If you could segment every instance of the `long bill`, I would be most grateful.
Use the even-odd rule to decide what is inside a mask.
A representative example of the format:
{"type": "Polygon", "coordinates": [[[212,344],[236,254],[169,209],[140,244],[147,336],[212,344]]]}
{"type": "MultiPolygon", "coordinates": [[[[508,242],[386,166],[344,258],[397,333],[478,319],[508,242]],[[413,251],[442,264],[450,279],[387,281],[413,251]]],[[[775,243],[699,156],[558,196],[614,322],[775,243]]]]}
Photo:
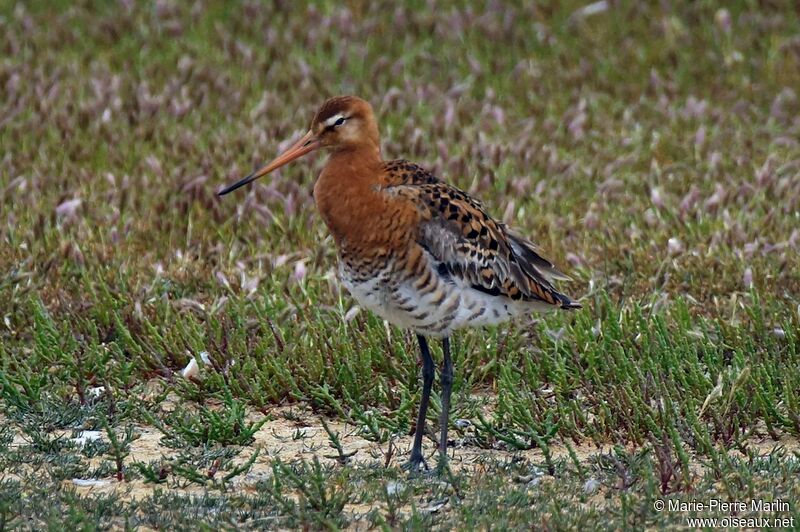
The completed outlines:
{"type": "Polygon", "coordinates": [[[219,197],[225,195],[241,187],[250,183],[263,176],[320,147],[319,141],[310,130],[303,137],[272,161],[258,170],[237,182],[229,186],[218,192],[219,197]]]}

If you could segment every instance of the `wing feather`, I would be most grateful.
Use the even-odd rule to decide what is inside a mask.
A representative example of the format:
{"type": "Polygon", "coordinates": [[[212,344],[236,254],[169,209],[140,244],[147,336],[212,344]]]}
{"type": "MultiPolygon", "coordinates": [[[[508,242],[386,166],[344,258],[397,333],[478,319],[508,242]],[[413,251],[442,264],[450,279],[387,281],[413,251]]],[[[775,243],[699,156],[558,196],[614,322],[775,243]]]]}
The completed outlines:
{"type": "Polygon", "coordinates": [[[409,199],[418,209],[420,220],[417,241],[438,263],[439,273],[454,277],[459,277],[476,289],[492,295],[501,296],[516,300],[542,302],[561,308],[581,308],[578,304],[554,288],[551,281],[570,279],[539,254],[536,246],[487,214],[481,203],[457,188],[444,183],[428,172],[408,161],[390,161],[386,168],[387,181],[385,187],[388,192],[409,199]]]}

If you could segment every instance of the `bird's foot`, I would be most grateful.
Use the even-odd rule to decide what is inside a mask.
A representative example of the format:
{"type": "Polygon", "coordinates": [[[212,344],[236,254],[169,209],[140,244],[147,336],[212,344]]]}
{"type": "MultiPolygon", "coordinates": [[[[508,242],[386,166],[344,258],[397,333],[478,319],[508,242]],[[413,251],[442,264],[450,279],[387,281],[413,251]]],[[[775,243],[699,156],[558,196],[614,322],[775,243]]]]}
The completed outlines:
{"type": "Polygon", "coordinates": [[[415,476],[423,472],[427,472],[430,470],[428,465],[421,453],[417,456],[413,452],[408,462],[402,466],[403,470],[409,473],[410,476],[415,476]]]}

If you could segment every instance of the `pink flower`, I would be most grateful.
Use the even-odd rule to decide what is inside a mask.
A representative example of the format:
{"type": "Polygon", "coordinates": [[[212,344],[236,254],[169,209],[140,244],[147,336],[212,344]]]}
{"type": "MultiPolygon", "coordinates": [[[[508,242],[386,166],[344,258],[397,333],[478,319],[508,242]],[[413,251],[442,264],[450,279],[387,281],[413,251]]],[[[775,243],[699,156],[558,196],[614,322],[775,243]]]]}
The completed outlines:
{"type": "Polygon", "coordinates": [[[66,220],[71,220],[76,217],[78,208],[81,206],[82,202],[81,198],[74,198],[76,199],[67,200],[63,202],[56,207],[55,212],[58,218],[66,220]]]}
{"type": "Polygon", "coordinates": [[[295,263],[294,271],[293,275],[295,280],[300,281],[305,277],[307,272],[305,262],[301,260],[295,263]]]}
{"type": "Polygon", "coordinates": [[[745,289],[750,290],[753,286],[753,276],[752,269],[749,267],[745,269],[743,276],[743,282],[745,289]]]}

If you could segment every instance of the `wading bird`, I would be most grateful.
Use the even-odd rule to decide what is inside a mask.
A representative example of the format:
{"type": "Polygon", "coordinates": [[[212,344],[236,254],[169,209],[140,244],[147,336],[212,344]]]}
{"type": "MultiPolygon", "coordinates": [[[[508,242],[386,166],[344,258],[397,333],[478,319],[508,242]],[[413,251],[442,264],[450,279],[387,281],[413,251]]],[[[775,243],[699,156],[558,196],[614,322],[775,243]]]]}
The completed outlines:
{"type": "Polygon", "coordinates": [[[426,337],[437,337],[442,339],[443,361],[440,368],[441,396],[439,467],[447,465],[448,421],[453,370],[448,337],[457,329],[500,323],[512,317],[550,309],[577,309],[581,306],[554,288],[551,281],[569,279],[539,254],[535,245],[486,213],[481,203],[411,162],[403,160],[383,161],[377,124],[370,103],[351,95],[328,99],[314,116],[309,131],[275,160],[218,193],[225,195],[316,149],[327,149],[331,155],[313,187],[315,202],[338,247],[340,279],[358,303],[394,325],[416,332],[422,360],[423,389],[408,468],[414,473],[427,466],[422,453],[422,439],[435,368],[426,337]]]}

